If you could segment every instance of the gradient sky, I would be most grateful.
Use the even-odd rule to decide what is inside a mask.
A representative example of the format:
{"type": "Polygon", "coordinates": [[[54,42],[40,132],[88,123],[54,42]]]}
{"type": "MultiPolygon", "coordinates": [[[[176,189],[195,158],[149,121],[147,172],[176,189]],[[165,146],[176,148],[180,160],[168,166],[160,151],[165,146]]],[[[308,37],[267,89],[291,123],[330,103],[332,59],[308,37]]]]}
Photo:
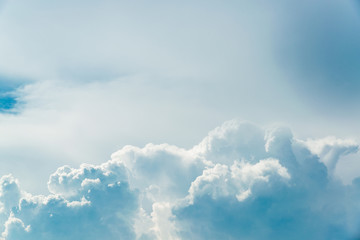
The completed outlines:
{"type": "MultiPolygon", "coordinates": [[[[19,179],[24,190],[39,194],[47,194],[47,178],[59,167],[66,165],[77,168],[82,163],[100,164],[109,159],[111,154],[127,145],[143,147],[148,143],[160,144],[166,143],[188,149],[199,143],[208,132],[228,120],[235,119],[246,120],[265,127],[277,125],[289,127],[297,139],[319,139],[330,137],[360,141],[360,1],[350,0],[287,1],[279,0],[270,2],[265,0],[245,1],[140,1],[136,2],[108,0],[51,1],[39,0],[0,0],[0,176],[10,173],[19,179]]],[[[348,185],[360,172],[360,154],[347,155],[336,165],[335,176],[348,185]]]]}

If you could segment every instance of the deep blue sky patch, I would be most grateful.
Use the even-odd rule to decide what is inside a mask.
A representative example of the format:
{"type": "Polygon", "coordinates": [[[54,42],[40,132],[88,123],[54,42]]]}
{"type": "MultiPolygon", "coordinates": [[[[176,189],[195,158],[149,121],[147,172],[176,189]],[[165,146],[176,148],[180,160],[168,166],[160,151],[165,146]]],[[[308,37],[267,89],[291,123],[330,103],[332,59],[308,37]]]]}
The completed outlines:
{"type": "Polygon", "coordinates": [[[25,80],[20,78],[16,78],[4,76],[0,75],[0,112],[2,113],[7,112],[9,113],[11,109],[13,109],[17,103],[17,98],[15,93],[16,89],[20,87],[25,80]]]}
{"type": "Polygon", "coordinates": [[[13,96],[9,94],[1,94],[0,97],[0,112],[6,112],[14,108],[17,102],[16,98],[13,96]]]}

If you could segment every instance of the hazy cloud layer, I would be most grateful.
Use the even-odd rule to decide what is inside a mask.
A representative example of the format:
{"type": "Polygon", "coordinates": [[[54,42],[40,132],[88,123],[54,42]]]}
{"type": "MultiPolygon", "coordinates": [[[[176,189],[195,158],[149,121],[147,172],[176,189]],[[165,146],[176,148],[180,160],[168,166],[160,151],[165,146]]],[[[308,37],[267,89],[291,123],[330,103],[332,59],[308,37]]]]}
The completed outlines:
{"type": "Polygon", "coordinates": [[[359,236],[360,214],[360,179],[355,179],[352,185],[343,185],[332,172],[338,161],[347,154],[356,153],[359,147],[354,141],[331,138],[304,141],[293,138],[290,129],[276,127],[264,129],[247,122],[230,121],[215,129],[199,144],[188,150],[166,144],[157,145],[149,144],[142,148],[127,146],[112,155],[112,159],[100,165],[83,164],[78,168],[62,167],[50,176],[48,184],[50,195],[32,195],[21,190],[18,181],[10,175],[3,176],[0,181],[0,196],[1,210],[0,215],[2,238],[7,240],[38,239],[159,239],[344,239],[355,239],[359,236]]]}

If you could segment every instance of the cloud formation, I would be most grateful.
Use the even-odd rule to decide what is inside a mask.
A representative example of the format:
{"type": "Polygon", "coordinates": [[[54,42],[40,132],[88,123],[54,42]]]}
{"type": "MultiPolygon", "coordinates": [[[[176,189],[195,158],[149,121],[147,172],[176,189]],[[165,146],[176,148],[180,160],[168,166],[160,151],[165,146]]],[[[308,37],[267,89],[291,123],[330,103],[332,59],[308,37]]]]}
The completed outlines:
{"type": "Polygon", "coordinates": [[[295,139],[289,129],[277,127],[264,129],[250,123],[235,121],[227,122],[212,131],[199,144],[188,150],[166,144],[157,145],[149,144],[142,148],[127,146],[112,155],[111,160],[99,165],[82,164],[78,169],[64,166],[57,169],[49,178],[48,187],[50,195],[33,195],[22,190],[17,180],[11,175],[3,176],[0,181],[0,216],[2,240],[41,239],[175,239],[355,239],[359,236],[360,210],[358,203],[360,199],[360,178],[354,180],[350,186],[342,184],[331,171],[343,155],[357,152],[359,146],[354,141],[331,138],[306,141],[295,139]]]}

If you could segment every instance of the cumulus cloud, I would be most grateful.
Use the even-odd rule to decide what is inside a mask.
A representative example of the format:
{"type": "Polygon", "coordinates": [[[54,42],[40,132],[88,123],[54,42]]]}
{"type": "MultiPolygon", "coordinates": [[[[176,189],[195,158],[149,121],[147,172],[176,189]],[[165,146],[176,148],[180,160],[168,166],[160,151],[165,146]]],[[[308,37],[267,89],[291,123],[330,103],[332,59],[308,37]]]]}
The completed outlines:
{"type": "Polygon", "coordinates": [[[285,179],[290,179],[290,175],[288,174],[287,169],[280,165],[278,160],[272,159],[264,159],[266,160],[261,160],[257,163],[252,165],[252,164],[241,162],[235,162],[230,168],[226,165],[217,164],[212,168],[206,169],[201,176],[197,177],[190,187],[189,192],[192,202],[196,196],[209,195],[214,199],[217,199],[222,197],[235,196],[238,201],[246,200],[251,194],[251,187],[258,182],[269,182],[270,175],[277,175],[285,179]]]}
{"type": "Polygon", "coordinates": [[[344,185],[332,172],[333,167],[344,155],[357,152],[358,146],[355,141],[332,138],[305,141],[294,138],[289,129],[276,127],[264,129],[250,123],[238,121],[229,121],[212,131],[197,145],[189,150],[166,144],[157,145],[149,144],[142,148],[127,146],[112,155],[111,160],[99,165],[82,164],[78,169],[64,166],[57,169],[49,178],[48,187],[50,195],[33,195],[22,190],[17,180],[11,175],[3,176],[0,181],[0,199],[1,207],[0,216],[2,236],[3,240],[42,239],[181,239],[353,239],[359,236],[360,210],[358,203],[360,199],[360,179],[355,179],[352,185],[344,185]]]}
{"type": "Polygon", "coordinates": [[[359,145],[357,144],[355,140],[349,139],[338,139],[334,137],[326,137],[328,138],[319,139],[313,140],[315,139],[309,139],[303,143],[309,148],[309,150],[313,153],[317,155],[320,159],[328,168],[328,170],[332,172],[335,169],[337,162],[341,156],[345,156],[353,153],[357,153],[359,149],[359,145]]]}

